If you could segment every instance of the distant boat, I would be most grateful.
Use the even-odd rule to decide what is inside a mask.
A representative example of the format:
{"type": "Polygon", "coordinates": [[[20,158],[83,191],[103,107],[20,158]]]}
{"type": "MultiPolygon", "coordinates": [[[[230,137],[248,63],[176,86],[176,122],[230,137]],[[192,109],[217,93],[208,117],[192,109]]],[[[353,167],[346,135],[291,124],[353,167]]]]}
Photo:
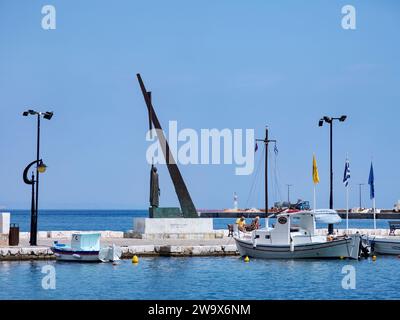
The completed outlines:
{"type": "Polygon", "coordinates": [[[312,211],[314,214],[316,222],[318,222],[326,224],[336,224],[341,222],[342,220],[340,216],[338,214],[336,210],[330,209],[317,209],[312,211]]]}
{"type": "Polygon", "coordinates": [[[100,248],[100,240],[101,234],[93,232],[81,232],[72,234],[71,245],[61,244],[56,240],[51,248],[57,260],[64,261],[89,262],[106,262],[111,261],[111,262],[119,260],[121,256],[121,249],[113,244],[112,246],[100,248]]]}

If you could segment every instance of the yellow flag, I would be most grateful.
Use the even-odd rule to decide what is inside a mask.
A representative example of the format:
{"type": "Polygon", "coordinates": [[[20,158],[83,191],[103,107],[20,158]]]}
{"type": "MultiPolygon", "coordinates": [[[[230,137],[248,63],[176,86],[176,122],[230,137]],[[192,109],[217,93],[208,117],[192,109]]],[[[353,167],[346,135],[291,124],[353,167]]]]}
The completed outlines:
{"type": "Polygon", "coordinates": [[[317,165],[315,155],[313,155],[313,180],[314,184],[318,184],[319,182],[319,177],[317,165]]]}

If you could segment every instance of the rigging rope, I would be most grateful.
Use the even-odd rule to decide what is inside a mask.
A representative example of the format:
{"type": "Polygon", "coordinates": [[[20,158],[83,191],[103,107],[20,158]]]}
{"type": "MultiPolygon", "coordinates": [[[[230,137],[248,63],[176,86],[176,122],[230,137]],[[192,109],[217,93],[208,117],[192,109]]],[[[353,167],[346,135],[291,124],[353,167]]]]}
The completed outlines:
{"type": "MultiPolygon", "coordinates": [[[[260,164],[263,158],[264,158],[265,150],[265,144],[262,150],[260,158],[258,161],[256,168],[256,172],[253,180],[252,185],[249,192],[246,202],[246,208],[249,208],[249,203],[251,199],[250,199],[253,194],[253,190],[258,190],[255,188],[257,184],[260,171],[260,164]]],[[[258,199],[256,199],[256,204],[258,201],[258,199]]],[[[258,194],[260,194],[259,192],[258,194]]]]}

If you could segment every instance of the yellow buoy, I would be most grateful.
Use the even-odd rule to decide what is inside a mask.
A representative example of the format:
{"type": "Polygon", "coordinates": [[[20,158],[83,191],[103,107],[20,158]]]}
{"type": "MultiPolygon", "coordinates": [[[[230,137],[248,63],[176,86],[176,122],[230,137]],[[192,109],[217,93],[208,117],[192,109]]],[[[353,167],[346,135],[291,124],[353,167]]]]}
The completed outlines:
{"type": "Polygon", "coordinates": [[[340,256],[340,259],[343,260],[345,258],[342,256],[340,256]]]}
{"type": "Polygon", "coordinates": [[[139,263],[139,259],[135,254],[132,258],[132,263],[135,264],[139,263]]]}
{"type": "Polygon", "coordinates": [[[244,262],[249,262],[250,260],[248,256],[247,255],[244,259],[244,262]]]}
{"type": "Polygon", "coordinates": [[[372,257],[373,262],[374,260],[375,262],[377,258],[374,254],[372,257]]]}

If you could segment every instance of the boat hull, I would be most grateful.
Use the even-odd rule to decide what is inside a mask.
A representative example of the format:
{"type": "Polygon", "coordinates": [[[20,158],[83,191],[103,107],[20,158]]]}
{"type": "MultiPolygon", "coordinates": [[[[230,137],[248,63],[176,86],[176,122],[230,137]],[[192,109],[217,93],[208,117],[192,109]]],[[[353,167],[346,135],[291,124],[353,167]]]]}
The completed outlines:
{"type": "Polygon", "coordinates": [[[67,261],[86,262],[100,262],[99,255],[99,251],[84,251],[64,250],[52,247],[51,249],[53,252],[57,260],[62,261],[67,261]]]}
{"type": "Polygon", "coordinates": [[[252,241],[235,238],[237,248],[241,256],[247,256],[255,258],[270,259],[309,259],[332,258],[339,258],[339,257],[355,259],[359,258],[361,238],[358,234],[348,238],[326,242],[297,245],[291,250],[290,245],[273,245],[257,244],[254,248],[252,241]]]}
{"type": "Polygon", "coordinates": [[[368,241],[370,245],[373,252],[374,253],[384,255],[400,255],[400,238],[397,237],[395,238],[388,237],[384,238],[380,238],[372,237],[373,238],[368,238],[368,241]]]}

